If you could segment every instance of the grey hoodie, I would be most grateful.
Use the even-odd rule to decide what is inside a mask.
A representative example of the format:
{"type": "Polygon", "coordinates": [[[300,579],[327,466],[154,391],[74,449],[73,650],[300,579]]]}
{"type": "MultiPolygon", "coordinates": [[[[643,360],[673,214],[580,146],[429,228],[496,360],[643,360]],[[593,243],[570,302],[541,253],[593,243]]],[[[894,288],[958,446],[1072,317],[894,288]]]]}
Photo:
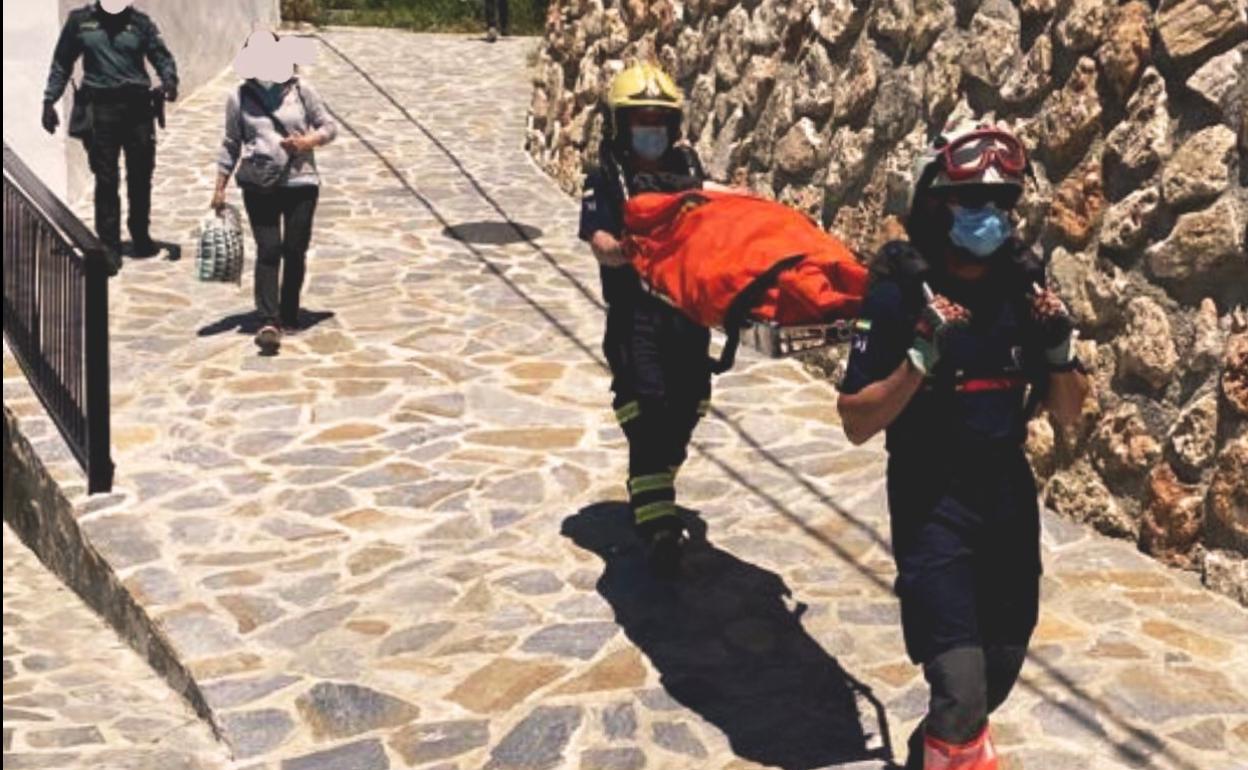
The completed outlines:
{"type": "MultiPolygon", "coordinates": [[[[284,162],[287,156],[280,144],[283,138],[260,105],[269,97],[262,88],[249,79],[240,86],[250,92],[240,106],[240,88],[233,89],[226,101],[225,134],[218,157],[218,168],[227,176],[232,175],[241,157],[259,151],[284,162]]],[[[319,95],[309,83],[295,77],[283,84],[279,103],[269,108],[291,135],[312,131],[320,135],[323,144],[336,138],[337,128],[319,95]]],[[[296,153],[282,186],[318,185],[320,180],[313,152],[296,153]]]]}

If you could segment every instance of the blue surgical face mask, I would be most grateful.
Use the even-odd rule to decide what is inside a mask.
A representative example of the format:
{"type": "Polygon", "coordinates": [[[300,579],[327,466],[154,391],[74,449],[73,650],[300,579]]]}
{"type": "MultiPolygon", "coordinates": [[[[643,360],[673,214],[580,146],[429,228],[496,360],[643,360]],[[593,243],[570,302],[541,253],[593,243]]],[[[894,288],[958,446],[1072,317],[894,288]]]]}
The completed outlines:
{"type": "Polygon", "coordinates": [[[976,257],[985,258],[996,252],[1012,234],[1012,224],[1008,214],[990,203],[982,207],[971,208],[952,206],[953,222],[950,232],[950,238],[953,244],[965,250],[976,257]]]}
{"type": "Polygon", "coordinates": [[[660,126],[639,126],[631,129],[631,143],[633,151],[640,157],[649,161],[658,160],[668,148],[668,132],[666,127],[660,126]]]}

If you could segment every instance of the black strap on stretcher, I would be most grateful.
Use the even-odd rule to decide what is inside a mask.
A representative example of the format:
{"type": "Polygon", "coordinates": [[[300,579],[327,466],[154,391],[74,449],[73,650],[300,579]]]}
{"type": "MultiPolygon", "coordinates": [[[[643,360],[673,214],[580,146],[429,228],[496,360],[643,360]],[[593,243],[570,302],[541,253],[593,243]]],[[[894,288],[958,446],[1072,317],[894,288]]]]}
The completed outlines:
{"type": "Polygon", "coordinates": [[[740,291],[730,304],[724,320],[725,344],[718,360],[711,359],[711,371],[715,374],[721,374],[729,370],[734,364],[740,341],[740,335],[748,320],[749,311],[760,302],[765,292],[776,283],[780,274],[794,267],[804,258],[805,254],[797,254],[778,261],[766,271],[755,278],[747,287],[740,291]]]}

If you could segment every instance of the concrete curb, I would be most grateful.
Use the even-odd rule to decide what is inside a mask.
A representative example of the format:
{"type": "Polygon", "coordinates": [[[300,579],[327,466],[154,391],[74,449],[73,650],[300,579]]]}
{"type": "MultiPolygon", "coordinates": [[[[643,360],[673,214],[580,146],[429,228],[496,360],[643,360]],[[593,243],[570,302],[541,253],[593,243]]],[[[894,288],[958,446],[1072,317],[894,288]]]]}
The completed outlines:
{"type": "Polygon", "coordinates": [[[46,566],[111,626],[194,711],[211,729],[216,739],[224,743],[223,735],[198,684],[176,654],[173,646],[121,582],[109,564],[87,540],[80,528],[72,505],[20,429],[19,419],[5,405],[3,431],[3,518],[46,566]]]}

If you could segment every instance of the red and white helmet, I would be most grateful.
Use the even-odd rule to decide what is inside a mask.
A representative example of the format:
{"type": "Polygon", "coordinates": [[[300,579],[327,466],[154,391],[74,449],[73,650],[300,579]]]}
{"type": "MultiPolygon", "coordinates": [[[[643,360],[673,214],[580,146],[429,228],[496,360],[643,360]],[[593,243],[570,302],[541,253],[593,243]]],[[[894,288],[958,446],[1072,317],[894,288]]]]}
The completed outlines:
{"type": "Polygon", "coordinates": [[[916,160],[913,173],[914,183],[910,200],[912,210],[919,196],[936,189],[973,185],[1014,187],[1021,196],[1029,166],[1028,156],[1020,139],[1007,129],[984,122],[966,121],[947,127],[916,160]]]}

